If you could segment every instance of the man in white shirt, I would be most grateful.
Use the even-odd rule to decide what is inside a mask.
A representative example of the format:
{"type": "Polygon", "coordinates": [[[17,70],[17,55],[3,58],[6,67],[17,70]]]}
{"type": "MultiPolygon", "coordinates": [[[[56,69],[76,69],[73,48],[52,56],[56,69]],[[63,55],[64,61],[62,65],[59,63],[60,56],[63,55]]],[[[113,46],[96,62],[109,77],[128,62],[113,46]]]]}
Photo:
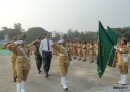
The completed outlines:
{"type": "Polygon", "coordinates": [[[39,50],[41,57],[42,55],[43,67],[45,75],[45,77],[48,77],[48,73],[50,69],[51,60],[52,56],[52,50],[53,50],[51,45],[53,44],[53,41],[49,39],[49,35],[51,34],[47,33],[45,35],[45,39],[42,40],[40,46],[39,50]]]}

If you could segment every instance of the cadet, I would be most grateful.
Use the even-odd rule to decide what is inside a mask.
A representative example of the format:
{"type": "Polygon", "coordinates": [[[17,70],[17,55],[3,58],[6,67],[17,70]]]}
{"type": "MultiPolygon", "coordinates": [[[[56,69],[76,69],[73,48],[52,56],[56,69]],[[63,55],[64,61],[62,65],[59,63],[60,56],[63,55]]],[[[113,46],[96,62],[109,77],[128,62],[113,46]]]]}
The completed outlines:
{"type": "Polygon", "coordinates": [[[30,52],[29,47],[28,49],[25,45],[25,41],[23,41],[23,39],[24,35],[22,36],[17,37],[19,38],[19,40],[13,43],[6,46],[6,48],[7,48],[15,53],[17,57],[16,60],[16,65],[15,67],[17,75],[16,83],[17,81],[16,86],[16,88],[17,92],[26,92],[25,87],[25,85],[24,84],[27,79],[28,73],[29,73],[30,65],[30,61],[29,56],[30,52]]]}
{"type": "Polygon", "coordinates": [[[69,40],[68,40],[65,45],[66,45],[67,52],[68,51],[70,51],[70,45],[69,40]]]}
{"type": "Polygon", "coordinates": [[[95,49],[95,55],[97,59],[98,56],[98,41],[96,41],[94,45],[95,49]]]}
{"type": "Polygon", "coordinates": [[[127,41],[125,39],[121,39],[120,44],[117,48],[114,49],[117,49],[117,53],[118,57],[117,59],[119,67],[119,69],[121,76],[121,80],[118,82],[117,83],[124,85],[128,84],[127,83],[128,75],[127,77],[128,71],[128,55],[129,49],[127,45],[127,41]]]}
{"type": "Polygon", "coordinates": [[[92,41],[90,42],[89,51],[90,63],[93,63],[94,61],[94,45],[92,41]]]}
{"type": "Polygon", "coordinates": [[[78,60],[81,60],[81,41],[78,41],[77,47],[78,55],[78,60]]]}
{"type": "Polygon", "coordinates": [[[73,54],[73,42],[71,42],[70,45],[70,52],[72,56],[73,54]]]}
{"type": "Polygon", "coordinates": [[[91,43],[87,42],[87,55],[89,55],[89,52],[90,44],[91,43]]]}
{"type": "Polygon", "coordinates": [[[52,53],[53,55],[57,55],[57,53],[55,49],[53,49],[52,53]]]}
{"type": "Polygon", "coordinates": [[[39,74],[41,74],[42,71],[41,70],[42,62],[42,58],[40,54],[39,50],[41,39],[41,37],[38,37],[37,39],[30,44],[30,46],[33,46],[33,44],[36,48],[35,53],[34,51],[35,59],[36,63],[39,74]]]}
{"type": "Polygon", "coordinates": [[[65,43],[63,39],[59,40],[58,43],[55,43],[51,46],[58,51],[58,63],[60,68],[61,82],[61,86],[63,86],[64,90],[68,90],[68,88],[66,84],[66,77],[68,70],[69,65],[71,60],[73,60],[71,58],[70,51],[69,53],[65,47],[65,43]]]}
{"type": "MultiPolygon", "coordinates": [[[[16,55],[13,51],[11,57],[12,68],[13,78],[13,82],[16,82],[16,76],[17,78],[16,74],[17,76],[15,68],[16,55]]],[[[12,38],[14,39],[4,45],[4,47],[5,47],[10,44],[11,44],[16,41],[18,40],[17,36],[16,36],[12,38]]]]}
{"type": "Polygon", "coordinates": [[[83,42],[82,50],[83,58],[83,59],[81,60],[86,61],[87,48],[86,43],[87,42],[83,42]]]}
{"type": "Polygon", "coordinates": [[[76,41],[74,41],[73,46],[73,59],[77,59],[77,45],[76,41]]]}

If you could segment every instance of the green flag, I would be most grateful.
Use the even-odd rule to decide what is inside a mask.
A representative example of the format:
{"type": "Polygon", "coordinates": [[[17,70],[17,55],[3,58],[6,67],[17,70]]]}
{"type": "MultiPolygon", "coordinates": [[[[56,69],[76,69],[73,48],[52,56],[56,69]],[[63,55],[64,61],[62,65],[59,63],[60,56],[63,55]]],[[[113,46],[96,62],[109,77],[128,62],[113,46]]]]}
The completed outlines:
{"type": "Polygon", "coordinates": [[[105,70],[107,63],[108,63],[111,56],[113,45],[113,43],[108,35],[106,31],[102,25],[100,21],[99,22],[99,37],[98,48],[99,46],[98,51],[98,52],[97,66],[99,66],[97,68],[99,77],[103,77],[102,76],[105,70]]]}
{"type": "MultiPolygon", "coordinates": [[[[117,45],[119,38],[117,34],[109,27],[107,27],[108,31],[108,34],[110,38],[114,45],[117,45]]],[[[110,59],[108,63],[108,66],[112,67],[113,63],[115,57],[112,56],[115,56],[116,51],[117,50],[113,48],[112,51],[110,59]]]]}

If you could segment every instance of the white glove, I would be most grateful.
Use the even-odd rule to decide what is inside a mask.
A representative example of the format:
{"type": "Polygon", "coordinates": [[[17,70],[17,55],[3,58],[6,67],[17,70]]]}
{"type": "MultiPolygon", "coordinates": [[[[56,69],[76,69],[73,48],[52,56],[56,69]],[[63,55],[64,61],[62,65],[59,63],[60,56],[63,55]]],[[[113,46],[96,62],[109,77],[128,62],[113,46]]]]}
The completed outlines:
{"type": "Polygon", "coordinates": [[[64,39],[62,39],[58,41],[59,44],[64,43],[64,39]]]}
{"type": "Polygon", "coordinates": [[[71,67],[74,63],[74,61],[70,61],[70,62],[71,67]]]}
{"type": "Polygon", "coordinates": [[[15,45],[22,44],[23,42],[23,40],[19,40],[14,42],[15,45]]]}
{"type": "Polygon", "coordinates": [[[117,46],[115,46],[113,47],[117,50],[118,49],[117,46]]]}

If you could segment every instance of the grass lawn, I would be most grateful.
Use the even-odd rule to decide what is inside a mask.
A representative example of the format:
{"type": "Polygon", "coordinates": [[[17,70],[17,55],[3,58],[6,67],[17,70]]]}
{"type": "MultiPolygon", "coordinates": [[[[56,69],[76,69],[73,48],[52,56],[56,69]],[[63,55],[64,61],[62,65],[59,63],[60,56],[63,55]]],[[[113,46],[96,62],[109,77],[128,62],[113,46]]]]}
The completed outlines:
{"type": "Polygon", "coordinates": [[[2,44],[1,46],[0,44],[0,50],[4,49],[3,48],[2,44]]]}
{"type": "Polygon", "coordinates": [[[6,49],[5,48],[4,50],[2,45],[0,45],[0,56],[10,56],[12,52],[6,49]]]}
{"type": "Polygon", "coordinates": [[[0,50],[0,56],[10,56],[12,52],[8,50],[0,50]]]}

